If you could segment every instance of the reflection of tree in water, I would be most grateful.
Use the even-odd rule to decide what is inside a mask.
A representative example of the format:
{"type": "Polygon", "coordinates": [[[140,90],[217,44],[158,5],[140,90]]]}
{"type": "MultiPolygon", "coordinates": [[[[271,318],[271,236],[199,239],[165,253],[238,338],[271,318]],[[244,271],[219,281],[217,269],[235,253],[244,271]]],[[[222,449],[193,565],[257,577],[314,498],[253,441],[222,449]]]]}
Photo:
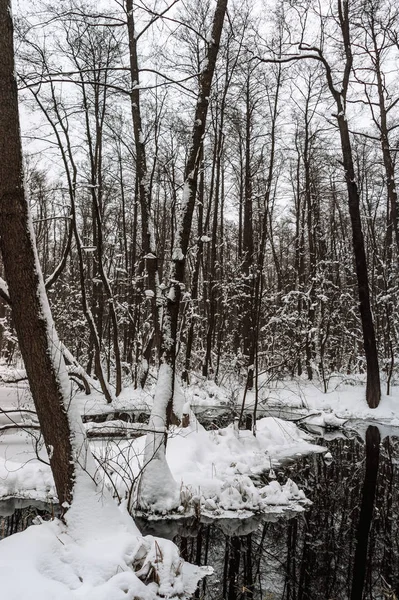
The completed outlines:
{"type": "Polygon", "coordinates": [[[59,513],[58,508],[50,502],[34,501],[27,499],[21,499],[11,498],[6,500],[0,500],[0,540],[11,535],[22,531],[34,523],[38,517],[43,520],[49,520],[59,513]]]}
{"type": "Polygon", "coordinates": [[[215,574],[204,582],[198,595],[208,600],[342,600],[347,599],[394,600],[399,595],[399,532],[397,524],[399,505],[397,479],[399,440],[395,438],[384,438],[378,457],[379,433],[375,427],[369,427],[367,434],[367,461],[364,452],[364,442],[359,439],[337,439],[328,443],[335,461],[327,465],[320,455],[309,456],[297,463],[288,466],[289,474],[304,490],[314,503],[311,509],[298,518],[287,521],[241,524],[241,528],[229,532],[229,524],[202,524],[188,535],[176,535],[175,540],[182,549],[186,559],[199,564],[214,565],[215,574]],[[378,469],[378,476],[374,508],[373,491],[378,469]]]}
{"type": "Polygon", "coordinates": [[[367,429],[366,436],[366,462],[364,482],[362,490],[360,512],[356,535],[356,548],[354,560],[351,595],[351,600],[362,600],[368,563],[368,560],[373,561],[372,555],[368,556],[369,546],[369,536],[373,518],[379,462],[380,448],[380,433],[377,427],[371,426],[367,429]]]}
{"type": "MultiPolygon", "coordinates": [[[[321,455],[311,455],[284,467],[284,477],[289,476],[301,486],[314,505],[297,519],[263,522],[259,517],[248,520],[225,520],[199,523],[195,520],[147,522],[137,519],[142,532],[173,539],[180,546],[182,557],[193,563],[213,565],[215,573],[204,580],[197,596],[208,600],[399,600],[399,530],[397,522],[399,507],[398,467],[399,461],[399,438],[384,438],[380,446],[380,435],[376,427],[369,427],[366,436],[366,458],[362,439],[336,439],[327,443],[335,461],[328,465],[321,455]],[[373,498],[376,479],[375,504],[373,498]]],[[[3,502],[0,511],[0,538],[25,528],[36,515],[49,516],[53,509],[45,506],[7,505],[3,502]]]]}

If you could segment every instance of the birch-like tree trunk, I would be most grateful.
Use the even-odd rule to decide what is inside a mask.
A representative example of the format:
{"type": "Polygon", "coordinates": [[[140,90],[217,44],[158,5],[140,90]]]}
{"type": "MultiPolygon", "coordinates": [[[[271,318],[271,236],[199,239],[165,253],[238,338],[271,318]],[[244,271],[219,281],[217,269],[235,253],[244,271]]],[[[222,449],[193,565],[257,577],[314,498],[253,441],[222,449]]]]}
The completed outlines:
{"type": "Polygon", "coordinates": [[[156,509],[177,506],[179,499],[179,489],[171,474],[166,461],[165,452],[168,426],[178,417],[178,408],[174,405],[176,373],[176,352],[179,309],[182,290],[184,284],[186,260],[194,210],[201,156],[201,151],[205,130],[211,89],[227,5],[227,0],[218,0],[214,16],[211,35],[208,44],[203,70],[200,77],[198,97],[195,111],[191,142],[184,174],[183,195],[175,233],[168,287],[163,313],[160,341],[160,364],[156,389],[150,420],[150,428],[154,431],[147,436],[139,502],[143,507],[150,506],[156,509]]]}

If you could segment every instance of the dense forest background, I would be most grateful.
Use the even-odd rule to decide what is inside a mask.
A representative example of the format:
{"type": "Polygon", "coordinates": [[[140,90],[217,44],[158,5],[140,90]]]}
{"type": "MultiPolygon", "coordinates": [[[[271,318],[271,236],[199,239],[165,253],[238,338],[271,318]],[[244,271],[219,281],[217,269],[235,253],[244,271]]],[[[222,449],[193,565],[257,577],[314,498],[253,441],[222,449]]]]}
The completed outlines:
{"type": "MultiPolygon", "coordinates": [[[[187,382],[194,372],[221,382],[230,375],[240,376],[250,389],[262,373],[270,379],[296,375],[321,380],[326,390],[331,373],[357,374],[366,372],[347,188],[337,123],[342,116],[348,123],[366,254],[368,280],[380,367],[388,393],[398,366],[398,221],[395,183],[399,94],[397,79],[399,50],[398,9],[392,0],[355,0],[343,15],[333,3],[299,2],[254,2],[230,2],[216,64],[205,134],[200,147],[200,169],[180,300],[177,331],[178,371],[187,382]],[[344,113],[340,114],[331,89],[342,90],[342,98],[344,113]]],[[[170,271],[180,208],[186,201],[185,177],[195,110],[215,6],[209,1],[162,2],[101,5],[68,0],[58,5],[36,2],[16,18],[17,40],[16,51],[26,163],[26,178],[39,254],[57,330],[64,345],[87,373],[98,376],[100,367],[118,395],[124,384],[144,385],[158,359],[160,332],[159,312],[168,300],[170,271]]],[[[15,338],[6,302],[2,305],[1,351],[8,360],[15,358],[15,338]]]]}

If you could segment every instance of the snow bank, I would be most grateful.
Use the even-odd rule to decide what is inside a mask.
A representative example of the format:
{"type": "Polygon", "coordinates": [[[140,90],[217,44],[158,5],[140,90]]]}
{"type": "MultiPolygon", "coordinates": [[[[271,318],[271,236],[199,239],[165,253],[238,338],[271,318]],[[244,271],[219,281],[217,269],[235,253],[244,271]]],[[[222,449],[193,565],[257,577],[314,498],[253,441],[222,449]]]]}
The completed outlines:
{"type": "MultiPolygon", "coordinates": [[[[149,536],[142,537],[124,506],[118,508],[107,488],[98,486],[100,471],[90,464],[91,471],[87,472],[83,464],[76,472],[73,501],[65,515],[65,524],[58,520],[33,526],[0,542],[0,578],[1,596],[10,600],[25,598],[32,600],[117,600],[121,599],[150,600],[157,598],[189,598],[195,590],[199,579],[209,573],[209,569],[190,565],[181,559],[177,548],[172,542],[149,536]]],[[[55,498],[55,491],[47,456],[38,430],[4,429],[0,441],[0,493],[3,497],[14,496],[46,500],[55,498]]],[[[25,413],[18,412],[17,418],[20,423],[31,424],[26,417],[28,407],[17,388],[3,390],[1,406],[8,409],[23,408],[25,413]]],[[[3,412],[0,417],[5,423],[10,422],[9,415],[3,412]]]]}
{"type": "Polygon", "coordinates": [[[381,402],[377,408],[372,409],[367,406],[366,397],[365,378],[361,376],[344,377],[336,376],[329,379],[328,390],[325,394],[320,383],[312,382],[299,378],[279,382],[272,388],[265,388],[262,394],[263,398],[262,407],[271,410],[280,408],[305,409],[310,413],[319,412],[324,416],[324,423],[316,423],[329,426],[333,414],[338,419],[346,420],[353,419],[382,422],[388,422],[393,426],[399,425],[399,386],[393,386],[389,397],[384,391],[384,384],[382,390],[381,402]]]}
{"type": "MultiPolygon", "coordinates": [[[[177,505],[177,513],[186,514],[193,511],[213,518],[242,517],[258,512],[279,513],[286,511],[302,511],[306,500],[304,495],[293,482],[288,481],[282,485],[273,479],[267,486],[266,481],[274,477],[273,467],[282,459],[312,452],[323,452],[325,448],[311,444],[311,437],[302,431],[293,423],[270,417],[258,420],[256,438],[250,431],[238,430],[234,425],[213,431],[206,431],[191,413],[191,424],[187,428],[173,427],[170,432],[167,445],[166,458],[173,477],[180,489],[180,500],[177,505]]],[[[135,508],[136,492],[140,493],[139,475],[145,452],[146,436],[132,441],[122,440],[118,442],[96,440],[92,447],[99,463],[105,465],[108,473],[112,472],[112,485],[121,498],[129,497],[131,504],[135,508]]],[[[163,503],[161,494],[153,512],[166,514],[171,509],[167,502],[163,503]]],[[[154,493],[162,484],[162,477],[153,479],[154,493]]],[[[149,505],[147,514],[152,511],[149,505]]]]}
{"type": "MultiPolygon", "coordinates": [[[[318,419],[318,425],[337,426],[350,419],[385,422],[389,422],[392,426],[399,426],[399,385],[393,385],[389,396],[385,393],[385,384],[382,382],[382,397],[378,409],[370,409],[367,405],[365,397],[365,375],[344,376],[340,375],[331,376],[328,381],[328,391],[324,394],[324,384],[316,379],[309,381],[305,378],[296,377],[279,381],[270,381],[267,373],[259,380],[258,399],[258,416],[269,414],[285,417],[289,419],[305,417],[308,413],[321,413],[322,419],[318,419]],[[333,416],[343,420],[332,425],[333,416]]],[[[211,409],[231,410],[240,413],[245,387],[236,380],[232,380],[224,385],[216,385],[215,382],[206,380],[198,376],[193,384],[183,390],[185,395],[197,415],[211,409]]],[[[245,407],[248,412],[252,412],[255,404],[255,394],[253,390],[248,390],[245,394],[245,407]]]]}
{"type": "Polygon", "coordinates": [[[310,436],[298,429],[295,424],[270,417],[263,418],[257,422],[256,437],[250,431],[237,429],[234,425],[213,431],[206,431],[192,416],[191,425],[186,429],[175,428],[171,433],[167,448],[167,459],[174,477],[181,484],[181,488],[187,496],[198,498],[202,512],[209,516],[220,517],[226,511],[250,512],[269,511],[272,505],[277,513],[286,510],[301,510],[306,500],[304,495],[290,479],[282,486],[275,480],[259,489],[259,475],[274,477],[273,466],[279,461],[290,456],[326,450],[321,447],[310,443],[310,436]]]}
{"type": "MultiPolygon", "coordinates": [[[[167,459],[173,479],[177,483],[178,499],[173,503],[180,512],[185,513],[193,506],[204,514],[223,517],[232,511],[242,514],[252,512],[273,510],[277,512],[293,508],[300,511],[304,499],[289,485],[280,489],[281,509],[275,501],[276,496],[273,487],[261,490],[260,476],[266,481],[270,470],[277,462],[300,453],[320,451],[319,447],[312,444],[311,439],[293,423],[269,417],[258,420],[256,438],[250,431],[238,430],[234,425],[214,431],[206,431],[191,413],[191,425],[187,428],[173,427],[170,432],[167,447],[167,459]]],[[[55,502],[55,491],[46,453],[41,444],[39,431],[12,430],[3,433],[0,439],[0,498],[16,497],[55,502]]],[[[104,485],[121,500],[127,500],[133,508],[136,504],[139,478],[145,452],[146,435],[133,440],[128,439],[118,440],[92,439],[90,445],[96,459],[98,471],[103,473],[104,485]]],[[[158,475],[152,478],[152,495],[157,501],[155,507],[158,513],[166,512],[175,507],[168,504],[169,489],[164,480],[161,462],[158,475]]],[[[4,405],[28,409],[25,391],[3,388],[1,392],[4,405]]],[[[107,422],[95,425],[93,429],[112,428],[117,424],[127,429],[138,430],[138,424],[107,422]]]]}
{"type": "Polygon", "coordinates": [[[169,541],[149,536],[134,535],[126,529],[103,535],[102,522],[98,523],[96,534],[86,541],[77,541],[61,521],[54,521],[31,526],[23,532],[10,536],[0,542],[0,576],[2,597],[11,600],[26,598],[30,600],[152,600],[161,596],[165,598],[177,597],[188,598],[195,592],[198,580],[213,570],[191,565],[183,561],[179,556],[177,547],[169,541]]]}

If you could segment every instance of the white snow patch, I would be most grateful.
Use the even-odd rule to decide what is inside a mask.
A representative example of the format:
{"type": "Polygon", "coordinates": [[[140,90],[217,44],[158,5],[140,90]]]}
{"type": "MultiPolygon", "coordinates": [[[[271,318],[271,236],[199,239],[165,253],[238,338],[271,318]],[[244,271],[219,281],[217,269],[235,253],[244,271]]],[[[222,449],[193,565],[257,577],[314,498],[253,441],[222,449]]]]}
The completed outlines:
{"type": "Polygon", "coordinates": [[[24,597],[33,600],[133,600],[137,599],[152,600],[161,596],[166,598],[177,597],[188,598],[195,591],[198,580],[210,571],[210,569],[192,566],[180,559],[177,548],[172,542],[150,536],[143,537],[124,528],[104,534],[102,527],[104,521],[99,521],[90,540],[76,540],[60,520],[31,526],[25,531],[6,538],[0,542],[0,575],[2,596],[8,600],[19,600],[24,597]],[[157,575],[158,583],[149,578],[150,583],[144,583],[152,568],[157,575]]]}

